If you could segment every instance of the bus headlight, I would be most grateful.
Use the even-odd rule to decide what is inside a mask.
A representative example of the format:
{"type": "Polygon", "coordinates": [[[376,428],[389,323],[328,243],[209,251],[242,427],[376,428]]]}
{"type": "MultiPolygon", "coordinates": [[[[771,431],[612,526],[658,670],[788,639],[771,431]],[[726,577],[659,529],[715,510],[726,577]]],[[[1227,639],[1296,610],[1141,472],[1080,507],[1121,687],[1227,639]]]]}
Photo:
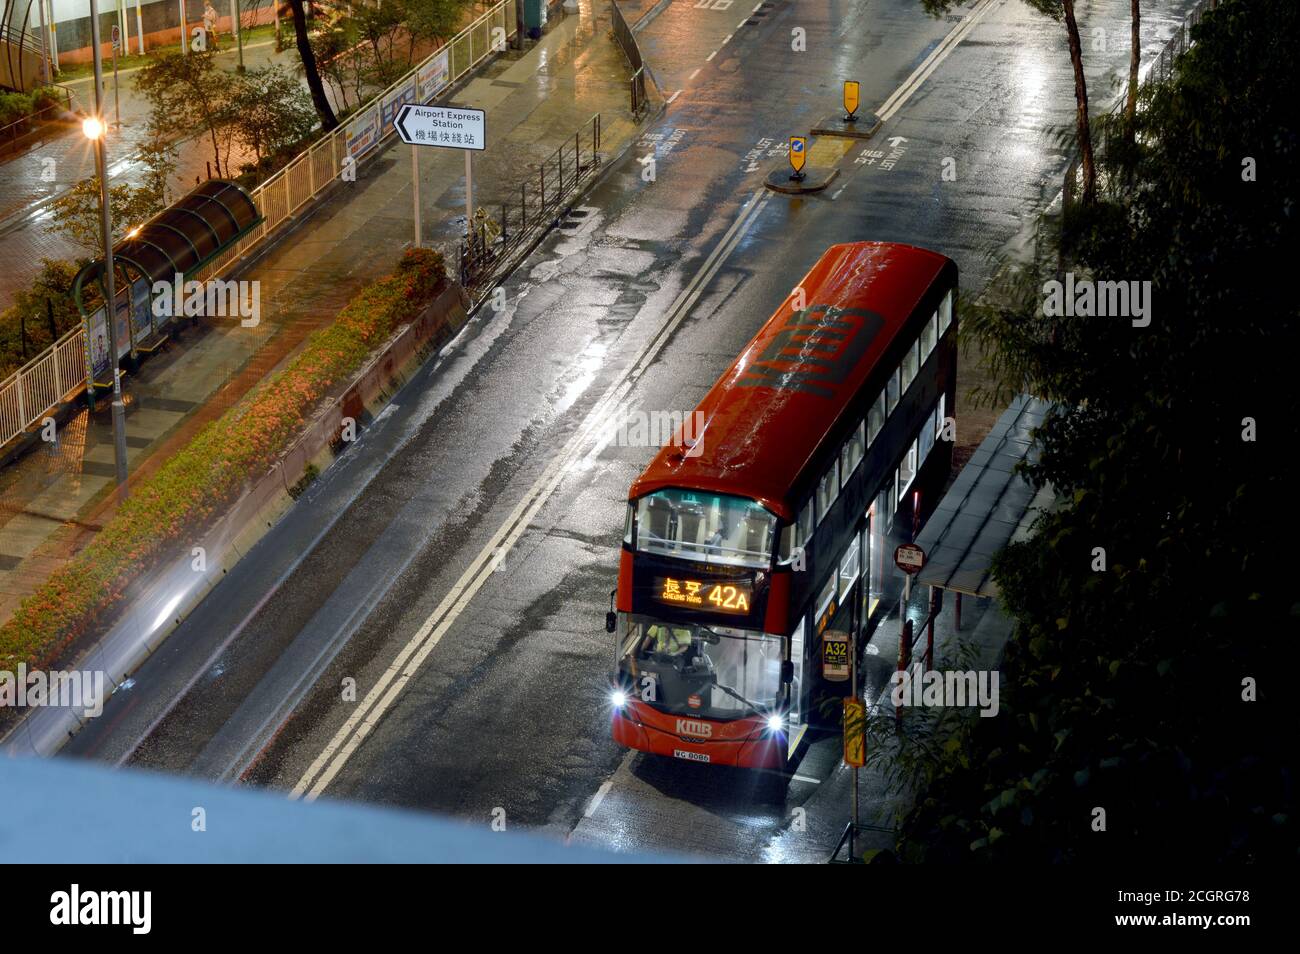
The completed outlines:
{"type": "Polygon", "coordinates": [[[769,733],[774,735],[784,732],[786,727],[784,717],[778,714],[773,714],[768,716],[766,723],[766,727],[769,733]]]}
{"type": "Polygon", "coordinates": [[[613,690],[610,695],[610,704],[616,709],[621,710],[625,705],[627,701],[627,697],[626,693],[620,690],[613,690]]]}

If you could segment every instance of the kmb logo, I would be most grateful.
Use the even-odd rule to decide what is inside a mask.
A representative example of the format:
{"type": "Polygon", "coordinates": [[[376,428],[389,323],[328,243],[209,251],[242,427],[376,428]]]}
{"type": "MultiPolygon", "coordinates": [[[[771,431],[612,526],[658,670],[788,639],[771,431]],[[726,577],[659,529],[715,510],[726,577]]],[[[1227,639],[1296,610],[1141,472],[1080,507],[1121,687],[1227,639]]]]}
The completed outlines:
{"type": "Polygon", "coordinates": [[[676,719],[676,730],[679,735],[688,735],[698,737],[711,737],[712,725],[707,722],[695,720],[676,719]]]}

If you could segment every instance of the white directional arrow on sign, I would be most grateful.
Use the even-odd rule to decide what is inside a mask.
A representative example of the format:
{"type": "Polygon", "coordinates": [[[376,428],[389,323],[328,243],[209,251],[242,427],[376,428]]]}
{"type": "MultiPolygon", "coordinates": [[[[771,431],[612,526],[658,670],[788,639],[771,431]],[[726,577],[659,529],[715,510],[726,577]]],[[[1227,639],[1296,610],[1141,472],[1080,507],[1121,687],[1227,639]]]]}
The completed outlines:
{"type": "Polygon", "coordinates": [[[434,106],[409,103],[402,105],[393,121],[394,127],[403,142],[408,144],[481,151],[486,148],[485,112],[481,109],[434,106]]]}

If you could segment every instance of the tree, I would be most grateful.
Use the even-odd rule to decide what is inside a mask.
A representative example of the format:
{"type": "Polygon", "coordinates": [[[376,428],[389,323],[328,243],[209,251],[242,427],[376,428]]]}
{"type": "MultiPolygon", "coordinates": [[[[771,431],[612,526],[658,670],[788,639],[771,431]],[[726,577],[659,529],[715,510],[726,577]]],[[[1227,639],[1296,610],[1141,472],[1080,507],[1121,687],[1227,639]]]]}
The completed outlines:
{"type": "Polygon", "coordinates": [[[231,117],[230,102],[234,92],[233,76],[217,66],[211,49],[187,53],[164,53],[151,64],[142,68],[135,81],[137,90],[151,103],[151,126],[162,133],[178,139],[192,133],[196,124],[210,137],[217,174],[221,175],[223,167],[221,141],[227,134],[231,117]]]}
{"type": "Polygon", "coordinates": [[[147,131],[147,136],[138,148],[138,154],[145,168],[140,186],[150,194],[157,197],[160,208],[169,204],[169,179],[175,171],[177,150],[172,141],[168,139],[164,131],[151,124],[147,131]]]}
{"type": "Polygon", "coordinates": [[[340,125],[326,96],[316,63],[307,29],[303,0],[289,0],[293,17],[296,44],[312,100],[323,130],[328,133],[340,125]]]}
{"type": "MultiPolygon", "coordinates": [[[[52,204],[54,228],[91,253],[94,258],[101,258],[105,255],[102,239],[99,178],[95,176],[81,180],[52,204]]],[[[161,195],[147,187],[134,187],[125,183],[117,183],[109,186],[109,200],[113,229],[113,240],[115,244],[131,229],[141,225],[164,207],[161,195]]]]}
{"type": "MultiPolygon", "coordinates": [[[[74,263],[44,258],[40,271],[30,286],[14,293],[14,303],[0,314],[0,373],[7,375],[37,354],[47,348],[81,320],[72,293],[74,279],[79,269],[74,263]]],[[[87,303],[92,304],[92,288],[86,294],[87,303]]]]}
{"type": "Polygon", "coordinates": [[[1083,211],[1066,252],[1075,279],[1150,281],[1146,326],[1137,327],[1125,316],[1059,318],[1044,314],[1045,274],[1030,275],[997,297],[1011,304],[966,309],[962,334],[981,342],[1005,391],[1027,390],[1056,403],[1037,436],[1042,457],[1025,472],[1036,485],[1053,487],[1059,501],[1028,540],[1012,544],[994,560],[994,575],[1016,627],[1004,654],[1000,717],[971,720],[956,734],[903,828],[901,851],[909,859],[1132,864],[1155,857],[1174,864],[1292,861],[1300,844],[1295,808],[1295,752],[1289,676],[1296,664],[1300,607],[1293,578],[1295,518],[1284,502],[1294,485],[1293,441],[1300,405],[1292,368],[1300,311],[1287,279],[1300,234],[1295,215],[1300,142],[1292,116],[1300,81],[1291,63],[1290,40],[1300,29],[1300,8],[1291,0],[1222,4],[1193,28],[1194,46],[1177,61],[1174,78],[1148,90],[1122,180],[1128,184],[1083,211]]]}
{"type": "Polygon", "coordinates": [[[264,157],[277,155],[291,148],[310,135],[317,119],[310,100],[294,77],[277,65],[251,69],[239,78],[232,102],[233,116],[232,124],[235,138],[253,152],[259,166],[264,157]]]}
{"type": "Polygon", "coordinates": [[[408,61],[414,60],[416,43],[445,40],[453,35],[463,20],[464,11],[472,0],[401,0],[405,8],[404,17],[408,34],[408,61]]]}
{"type": "Polygon", "coordinates": [[[1129,73],[1126,106],[1125,105],[1126,133],[1131,138],[1133,134],[1137,106],[1139,70],[1141,53],[1140,0],[1130,0],[1131,20],[1129,73]]]}
{"type": "MultiPolygon", "coordinates": [[[[1027,5],[1036,11],[1065,24],[1069,52],[1073,70],[1076,104],[1076,138],[1079,149],[1084,180],[1083,191],[1084,204],[1092,204],[1096,194],[1096,172],[1089,119],[1088,96],[1082,58],[1082,47],[1075,12],[1075,0],[1023,0],[1027,5]]],[[[921,0],[922,8],[932,16],[938,17],[948,13],[958,0],[921,0]]]]}
{"type": "Polygon", "coordinates": [[[394,81],[405,71],[402,65],[396,62],[394,51],[397,35],[404,29],[404,18],[408,9],[405,0],[389,0],[389,2],[375,5],[364,3],[353,9],[352,22],[357,33],[370,47],[377,85],[385,86],[394,81]]]}

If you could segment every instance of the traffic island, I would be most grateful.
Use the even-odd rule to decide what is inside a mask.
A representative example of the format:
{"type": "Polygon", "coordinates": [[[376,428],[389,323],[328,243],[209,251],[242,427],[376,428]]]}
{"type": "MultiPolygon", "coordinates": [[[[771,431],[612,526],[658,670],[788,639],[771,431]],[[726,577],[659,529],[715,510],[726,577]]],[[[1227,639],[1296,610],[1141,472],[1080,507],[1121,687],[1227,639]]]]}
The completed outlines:
{"type": "Polygon", "coordinates": [[[837,114],[824,119],[811,129],[811,136],[823,135],[864,140],[869,139],[880,127],[882,123],[879,117],[872,112],[862,116],[856,117],[854,121],[847,121],[845,114],[837,114]]]}
{"type": "Polygon", "coordinates": [[[839,169],[835,167],[806,167],[800,180],[792,178],[788,166],[775,169],[767,174],[764,183],[767,188],[780,193],[793,195],[819,192],[828,187],[838,175],[839,169]]]}

